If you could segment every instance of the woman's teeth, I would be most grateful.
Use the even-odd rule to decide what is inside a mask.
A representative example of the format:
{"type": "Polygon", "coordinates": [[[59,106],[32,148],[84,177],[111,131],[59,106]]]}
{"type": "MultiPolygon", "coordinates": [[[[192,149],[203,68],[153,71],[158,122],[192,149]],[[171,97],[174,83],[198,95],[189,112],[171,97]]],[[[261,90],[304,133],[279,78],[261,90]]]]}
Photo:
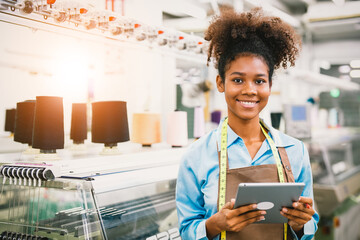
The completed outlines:
{"type": "Polygon", "coordinates": [[[256,102],[250,102],[242,101],[238,101],[241,103],[248,106],[252,106],[256,104],[256,102]]]}

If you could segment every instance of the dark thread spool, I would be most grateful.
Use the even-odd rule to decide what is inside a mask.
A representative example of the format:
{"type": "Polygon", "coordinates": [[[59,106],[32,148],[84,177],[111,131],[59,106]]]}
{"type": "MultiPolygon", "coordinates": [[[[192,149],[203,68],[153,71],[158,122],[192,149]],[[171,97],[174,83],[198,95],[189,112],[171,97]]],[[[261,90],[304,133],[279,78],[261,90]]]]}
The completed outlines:
{"type": "Polygon", "coordinates": [[[70,139],[76,144],[82,144],[87,138],[87,114],[86,110],[87,108],[86,103],[73,103],[72,106],[71,126],[70,135],[70,139]]]}
{"type": "Polygon", "coordinates": [[[33,140],[33,148],[37,148],[40,149],[40,152],[47,153],[52,153],[56,152],[56,149],[64,149],[64,128],[63,105],[63,101],[62,97],[44,96],[36,96],[35,115],[34,119],[33,140]]]}
{"type": "Polygon", "coordinates": [[[92,124],[91,128],[92,138],[92,142],[97,143],[104,143],[106,147],[114,147],[120,142],[124,142],[129,140],[129,134],[127,114],[126,102],[122,101],[105,101],[101,102],[96,102],[92,103],[92,124]]]}
{"type": "Polygon", "coordinates": [[[16,113],[16,109],[12,108],[14,109],[6,109],[5,124],[5,131],[9,132],[14,133],[15,119],[16,113]]]}
{"type": "Polygon", "coordinates": [[[14,141],[22,143],[27,144],[32,147],[32,141],[33,131],[34,121],[35,107],[36,101],[34,100],[27,100],[29,101],[19,102],[17,104],[17,109],[16,113],[15,122],[14,141]]]}

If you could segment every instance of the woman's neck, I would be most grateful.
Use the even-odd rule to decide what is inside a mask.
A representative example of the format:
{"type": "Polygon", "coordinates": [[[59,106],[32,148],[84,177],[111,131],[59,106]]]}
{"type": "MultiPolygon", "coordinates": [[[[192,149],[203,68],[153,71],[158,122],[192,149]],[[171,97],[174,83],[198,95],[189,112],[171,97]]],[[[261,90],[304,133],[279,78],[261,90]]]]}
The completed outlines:
{"type": "Polygon", "coordinates": [[[249,120],[244,120],[237,118],[234,116],[229,116],[228,119],[228,123],[232,130],[246,142],[251,141],[249,142],[262,140],[264,137],[261,131],[259,120],[259,117],[249,120]]]}

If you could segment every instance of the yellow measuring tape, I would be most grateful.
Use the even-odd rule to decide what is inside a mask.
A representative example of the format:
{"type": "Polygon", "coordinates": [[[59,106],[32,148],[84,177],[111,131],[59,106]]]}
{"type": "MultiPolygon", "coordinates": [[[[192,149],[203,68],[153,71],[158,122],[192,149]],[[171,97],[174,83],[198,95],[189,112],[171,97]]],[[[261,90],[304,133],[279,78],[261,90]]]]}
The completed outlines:
{"type": "MultiPolygon", "coordinates": [[[[225,118],[222,124],[221,133],[221,148],[220,157],[219,178],[220,182],[219,187],[219,204],[218,202],[219,211],[225,204],[226,183],[227,157],[227,132],[228,118],[225,118]]],[[[280,158],[274,142],[265,130],[261,123],[260,125],[261,129],[267,140],[270,146],[275,159],[278,173],[280,182],[283,183],[285,182],[284,175],[280,158]]],[[[284,240],[287,240],[287,223],[284,223],[284,240]]],[[[220,240],[226,240],[226,231],[222,231],[220,240]]]]}
{"type": "MultiPolygon", "coordinates": [[[[225,119],[222,124],[221,135],[221,148],[220,157],[219,178],[220,182],[219,187],[219,201],[218,206],[219,204],[219,211],[225,204],[226,183],[226,174],[227,166],[226,168],[227,162],[227,128],[228,118],[225,118],[225,119]]],[[[221,234],[221,240],[226,240],[226,231],[222,231],[221,234]]]]}

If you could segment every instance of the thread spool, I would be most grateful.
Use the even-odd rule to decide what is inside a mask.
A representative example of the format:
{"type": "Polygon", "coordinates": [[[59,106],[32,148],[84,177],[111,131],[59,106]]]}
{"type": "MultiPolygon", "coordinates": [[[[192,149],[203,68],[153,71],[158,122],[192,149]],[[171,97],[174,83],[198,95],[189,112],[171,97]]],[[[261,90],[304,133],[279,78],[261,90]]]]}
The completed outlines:
{"type": "Polygon", "coordinates": [[[12,135],[14,132],[15,123],[16,109],[14,108],[10,109],[6,109],[5,123],[5,127],[4,130],[11,133],[12,135]]]}
{"type": "Polygon", "coordinates": [[[115,154],[118,152],[117,147],[117,143],[124,142],[129,140],[129,133],[128,126],[127,113],[126,102],[122,101],[103,101],[101,102],[96,102],[92,103],[92,127],[91,131],[92,135],[92,142],[97,143],[104,143],[105,147],[101,153],[102,154],[115,154]]]}
{"type": "Polygon", "coordinates": [[[182,147],[187,145],[188,143],[188,133],[187,116],[187,112],[183,111],[177,111],[169,113],[168,117],[167,126],[167,143],[169,144],[173,147],[182,147]]]}
{"type": "Polygon", "coordinates": [[[35,100],[27,100],[29,101],[19,102],[17,104],[17,108],[15,120],[14,141],[22,143],[27,144],[32,147],[32,137],[34,120],[35,104],[35,100]]]}
{"type": "Polygon", "coordinates": [[[205,134],[205,124],[204,111],[203,107],[195,107],[194,112],[194,138],[198,139],[199,138],[205,134]]]}
{"type": "Polygon", "coordinates": [[[70,139],[74,141],[72,142],[75,144],[84,144],[84,142],[87,138],[87,113],[86,111],[87,107],[86,103],[73,103],[72,106],[71,124],[70,135],[70,139]]]}
{"type": "Polygon", "coordinates": [[[57,149],[64,149],[64,128],[63,105],[63,97],[45,96],[37,96],[36,99],[34,121],[33,135],[32,142],[33,148],[40,149],[40,154],[35,157],[36,160],[54,159],[58,159],[56,152],[57,149]]]}
{"type": "Polygon", "coordinates": [[[14,141],[19,142],[24,144],[28,144],[28,148],[22,153],[26,154],[38,154],[40,150],[36,149],[33,149],[32,146],[33,127],[34,123],[35,105],[36,104],[35,100],[28,100],[26,101],[17,103],[17,108],[15,120],[14,141]]]}
{"type": "Polygon", "coordinates": [[[211,115],[211,122],[218,124],[220,123],[221,119],[222,112],[220,110],[216,110],[212,112],[211,115]]]}
{"type": "Polygon", "coordinates": [[[150,113],[134,113],[133,115],[132,128],[132,132],[131,141],[133,142],[142,144],[143,147],[151,147],[151,144],[158,143],[162,142],[161,141],[161,118],[160,114],[150,113]]]}

